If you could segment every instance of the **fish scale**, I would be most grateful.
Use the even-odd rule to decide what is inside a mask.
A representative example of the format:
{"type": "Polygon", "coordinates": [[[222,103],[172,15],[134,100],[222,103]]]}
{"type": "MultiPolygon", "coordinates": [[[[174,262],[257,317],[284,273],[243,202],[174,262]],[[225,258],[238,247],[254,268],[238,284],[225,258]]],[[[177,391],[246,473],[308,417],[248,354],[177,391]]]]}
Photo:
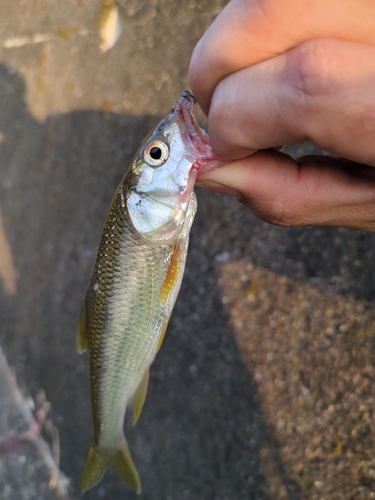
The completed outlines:
{"type": "Polygon", "coordinates": [[[94,440],[104,446],[115,447],[118,437],[118,433],[122,431],[125,408],[131,395],[126,389],[137,384],[137,380],[133,382],[134,372],[139,379],[142,375],[137,368],[148,365],[152,360],[154,346],[157,341],[158,329],[153,326],[160,323],[159,315],[160,305],[155,288],[160,289],[165,277],[171,251],[171,246],[153,248],[143,242],[132,226],[122,205],[120,191],[124,188],[121,186],[114,199],[103,230],[104,235],[99,246],[99,258],[93,273],[86,300],[88,317],[93,317],[92,324],[88,320],[88,327],[90,331],[89,347],[93,362],[93,368],[90,373],[91,384],[92,410],[96,418],[94,422],[94,440]],[[108,266],[108,262],[114,262],[114,271],[108,266]],[[99,283],[99,291],[95,292],[94,287],[99,283]],[[148,332],[150,323],[153,331],[148,332]],[[166,264],[160,268],[160,261],[166,264]],[[113,433],[112,428],[118,432],[113,433]],[[144,341],[147,336],[148,342],[144,341]]]}

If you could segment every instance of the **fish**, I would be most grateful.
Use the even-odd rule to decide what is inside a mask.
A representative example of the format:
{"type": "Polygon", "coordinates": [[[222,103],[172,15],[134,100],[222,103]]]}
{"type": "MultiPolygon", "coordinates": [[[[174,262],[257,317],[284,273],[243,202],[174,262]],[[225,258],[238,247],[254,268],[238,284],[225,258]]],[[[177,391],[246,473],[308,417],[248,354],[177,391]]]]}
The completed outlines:
{"type": "Polygon", "coordinates": [[[81,493],[99,482],[108,466],[112,466],[119,477],[139,494],[141,485],[123,430],[126,407],[132,408],[134,423],[138,420],[146,397],[150,367],[161,345],[180,288],[185,266],[190,231],[197,208],[197,203],[193,188],[198,171],[219,167],[224,162],[212,151],[207,134],[198,126],[193,109],[195,100],[191,93],[186,90],[171,111],[145,139],[114,194],[104,225],[95,262],[78,326],[77,346],[80,353],[88,349],[90,362],[90,387],[93,424],[93,437],[81,481],[81,493]]]}

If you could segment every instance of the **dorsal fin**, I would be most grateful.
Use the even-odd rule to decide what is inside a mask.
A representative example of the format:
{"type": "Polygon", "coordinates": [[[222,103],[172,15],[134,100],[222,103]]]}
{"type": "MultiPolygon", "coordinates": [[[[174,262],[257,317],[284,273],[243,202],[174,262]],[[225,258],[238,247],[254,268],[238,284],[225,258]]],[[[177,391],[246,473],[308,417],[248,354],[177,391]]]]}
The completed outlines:
{"type": "Polygon", "coordinates": [[[88,338],[87,323],[86,304],[84,304],[81,313],[78,325],[77,348],[79,353],[81,353],[87,350],[88,346],[88,338]]]}

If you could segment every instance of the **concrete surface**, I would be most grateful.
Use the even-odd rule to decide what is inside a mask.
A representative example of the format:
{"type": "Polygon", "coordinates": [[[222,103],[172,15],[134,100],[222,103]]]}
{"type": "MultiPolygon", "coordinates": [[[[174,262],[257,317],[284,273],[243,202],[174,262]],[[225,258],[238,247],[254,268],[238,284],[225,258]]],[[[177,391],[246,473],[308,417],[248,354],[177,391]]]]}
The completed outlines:
{"type": "Polygon", "coordinates": [[[14,375],[8,366],[5,358],[0,350],[0,464],[0,499],[5,500],[66,500],[67,479],[59,472],[48,446],[39,433],[39,427],[32,410],[36,411],[36,416],[43,417],[43,403],[37,408],[31,398],[24,398],[17,385],[14,375]]]}
{"type": "MultiPolygon", "coordinates": [[[[143,485],[141,500],[348,499],[375,499],[375,390],[374,235],[354,231],[325,228],[280,229],[259,221],[233,199],[198,191],[199,210],[192,234],[185,279],[163,346],[153,366],[147,400],[139,423],[133,429],[126,423],[126,433],[143,485]]],[[[34,397],[42,387],[51,406],[49,418],[60,434],[60,468],[70,481],[69,499],[78,498],[78,485],[91,437],[87,356],[75,353],[76,327],[105,214],[115,188],[143,137],[186,88],[187,67],[193,46],[225,2],[220,0],[186,1],[183,6],[176,0],[130,0],[122,2],[125,27],[116,46],[104,54],[100,53],[97,26],[100,1],[0,0],[0,280],[1,345],[24,393],[34,397]],[[47,41],[34,44],[37,34],[47,41]]],[[[100,484],[85,495],[86,499],[137,499],[109,470],[100,484]]],[[[308,152],[309,145],[289,149],[294,155],[308,152]]]]}

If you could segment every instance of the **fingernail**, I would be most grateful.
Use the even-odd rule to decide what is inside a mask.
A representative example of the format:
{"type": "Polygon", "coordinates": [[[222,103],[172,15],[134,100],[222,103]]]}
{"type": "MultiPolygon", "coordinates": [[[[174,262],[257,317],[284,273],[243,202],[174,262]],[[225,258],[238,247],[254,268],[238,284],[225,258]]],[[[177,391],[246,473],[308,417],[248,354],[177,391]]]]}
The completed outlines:
{"type": "Polygon", "coordinates": [[[205,180],[203,181],[198,181],[194,184],[199,187],[200,187],[223,194],[233,196],[237,198],[238,198],[242,195],[238,191],[225,185],[209,180],[205,180]]]}

